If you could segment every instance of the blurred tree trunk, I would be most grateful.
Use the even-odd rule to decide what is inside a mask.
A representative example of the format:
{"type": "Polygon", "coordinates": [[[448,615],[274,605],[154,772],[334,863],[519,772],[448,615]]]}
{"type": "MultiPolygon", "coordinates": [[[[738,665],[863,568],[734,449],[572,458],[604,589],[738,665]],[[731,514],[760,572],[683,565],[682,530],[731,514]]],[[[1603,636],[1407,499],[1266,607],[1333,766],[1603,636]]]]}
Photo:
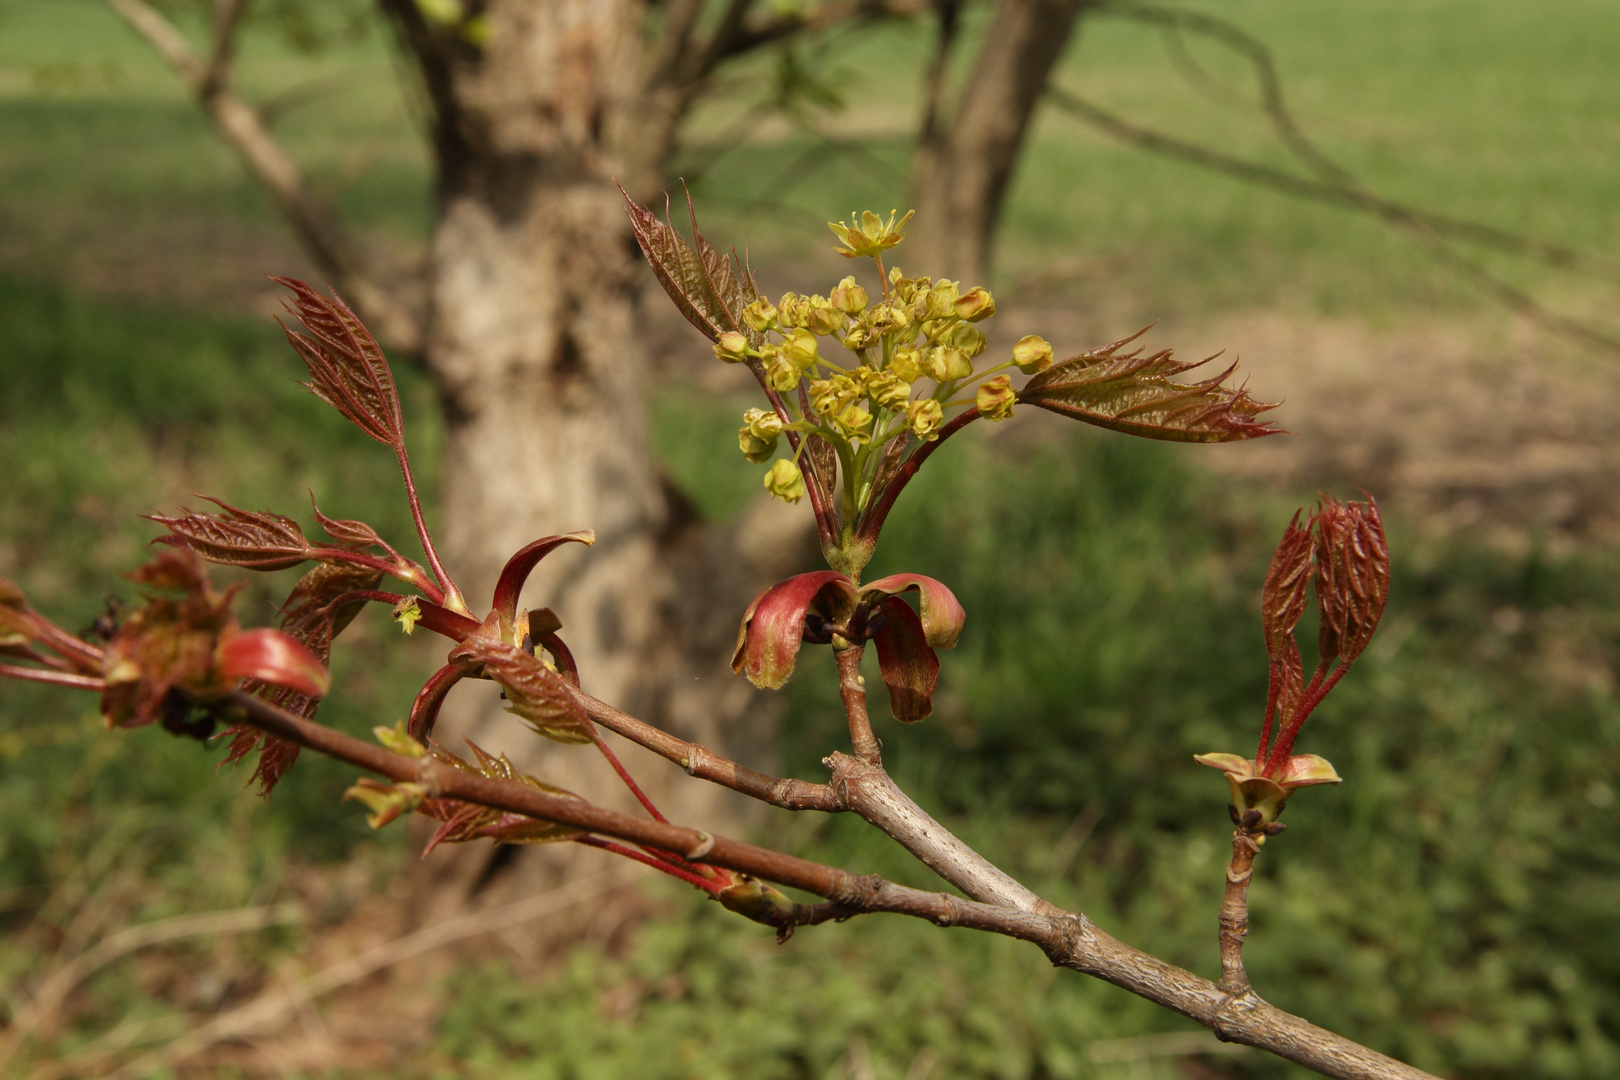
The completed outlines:
{"type": "Polygon", "coordinates": [[[1078,17],[1097,0],[996,0],[970,73],[947,117],[944,101],[948,63],[958,32],[962,0],[935,0],[939,37],[933,63],[925,78],[925,113],[912,175],[912,200],[920,222],[914,238],[908,241],[907,263],[936,276],[979,279],[988,268],[992,238],[1033,111],[1070,39],[1078,17]]]}
{"type": "MultiPolygon", "coordinates": [[[[736,622],[753,590],[809,553],[808,514],[754,520],[726,535],[703,530],[659,479],[651,454],[645,389],[650,375],[634,309],[639,260],[612,177],[643,201],[656,195],[676,124],[686,105],[680,86],[661,84],[643,45],[644,6],[631,0],[494,0],[483,8],[489,31],[475,46],[460,28],[429,22],[412,0],[389,0],[387,8],[420,69],[431,106],[439,186],[423,357],[442,395],[448,427],[439,526],[447,562],[474,606],[484,604],[507,555],[540,535],[594,528],[596,545],[557,551],[535,573],[525,603],[557,609],[588,692],[677,733],[767,766],[771,725],[753,691],[726,667],[736,622]]],[[[467,682],[449,700],[441,738],[456,749],[464,733],[552,783],[630,808],[599,756],[588,747],[552,747],[501,712],[493,685],[467,682]]],[[[534,890],[561,868],[558,858],[526,859],[519,850],[471,846],[424,863],[416,910],[425,918],[462,906],[475,890],[491,901],[534,890]]],[[[673,820],[709,823],[727,818],[719,788],[690,781],[673,766],[626,746],[625,759],[673,820]]]]}

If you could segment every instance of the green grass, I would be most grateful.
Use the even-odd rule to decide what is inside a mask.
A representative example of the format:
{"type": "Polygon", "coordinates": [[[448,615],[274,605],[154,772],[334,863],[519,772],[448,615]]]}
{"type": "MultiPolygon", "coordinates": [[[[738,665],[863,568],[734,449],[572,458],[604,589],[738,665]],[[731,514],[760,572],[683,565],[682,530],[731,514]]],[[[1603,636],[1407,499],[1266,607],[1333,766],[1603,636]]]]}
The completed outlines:
{"type": "MultiPolygon", "coordinates": [[[[1308,727],[1302,746],[1334,760],[1346,784],[1298,796],[1256,876],[1250,970],[1268,999],[1426,1067],[1473,1077],[1609,1077],[1620,1053],[1619,843],[1620,705],[1613,687],[1620,567],[1610,550],[1508,554],[1426,537],[1422,522],[1394,516],[1397,581],[1386,623],[1368,656],[1308,727]]],[[[1210,975],[1225,837],[1224,786],[1192,753],[1249,747],[1266,689],[1254,598],[1270,547],[1294,504],[1190,469],[1193,450],[1056,430],[1050,439],[965,440],[938,455],[895,516],[873,571],[917,570],[949,581],[970,612],[963,645],[947,656],[937,716],[912,729],[881,721],[887,759],[910,790],[1008,868],[1132,942],[1210,975]]],[[[410,533],[388,456],[291,384],[299,365],[268,322],[101,301],[67,287],[82,259],[110,251],[183,259],[214,237],[277,237],[275,214],[147,50],[92,0],[0,0],[0,413],[0,567],[69,628],[85,624],[155,530],[135,517],[201,492],[298,513],[304,491],[399,538],[410,533]]],[[[682,893],[624,949],[580,948],[556,979],[537,985],[498,967],[456,976],[426,1074],[535,1077],[850,1076],[857,1060],[896,1080],[935,1056],[932,1077],[1140,1077],[1087,1056],[1091,1042],[1186,1027],[1111,987],[1053,970],[1017,944],[878,917],[803,932],[787,945],[682,893]]],[[[1500,1],[1323,5],[1239,0],[1206,6],[1272,42],[1302,122],[1380,191],[1600,251],[1620,245],[1609,71],[1620,28],[1606,3],[1563,3],[1550,12],[1500,1]]],[[[210,768],[217,755],[154,730],[103,733],[88,702],[9,683],[0,695],[0,927],[15,928],[56,889],[59,922],[96,903],[134,919],[258,902],[301,862],[350,858],[385,869],[400,848],[336,802],[349,771],[308,760],[266,806],[210,768]]],[[[1072,305],[1191,318],[1246,306],[1394,321],[1478,314],[1480,301],[1376,225],[1134,153],[1043,113],[1009,205],[999,282],[1063,256],[1107,271],[1051,294],[1072,305]]],[[[727,154],[695,185],[711,236],[752,242],[770,287],[826,287],[825,218],[902,202],[919,35],[893,28],[840,42],[819,61],[850,73],[848,113],[827,121],[862,153],[825,155],[813,138],[776,127],[727,154]]],[[[277,132],[364,225],[406,245],[424,237],[430,208],[426,160],[377,33],[336,34],[315,54],[256,29],[242,64],[247,89],[262,99],[294,83],[353,72],[336,99],[283,113],[277,132]]],[[[1072,56],[1063,83],[1148,123],[1281,163],[1252,113],[1207,101],[1178,81],[1150,31],[1099,20],[1072,56]]],[[[733,454],[734,406],[676,386],[655,409],[663,462],[714,519],[730,517],[758,489],[758,471],[733,454]]],[[[321,716],[351,732],[402,715],[425,658],[363,618],[337,646],[339,691],[321,716]]],[[[929,875],[858,821],[801,819],[772,838],[813,857],[930,887],[929,875]]],[[[808,655],[789,693],[783,755],[791,771],[813,779],[839,731],[826,657],[808,655]]],[[[141,982],[112,972],[94,985],[90,1031],[152,1005],[141,982]]],[[[429,388],[402,371],[413,441],[431,490],[438,435],[429,388]]],[[[1228,1075],[1271,1076],[1290,1070],[1257,1055],[1210,1061],[1228,1075]]],[[[267,621],[275,589],[261,581],[237,605],[247,623],[267,621]]],[[[1579,307],[1588,286],[1517,271],[1579,307]]],[[[738,97],[762,92],[763,65],[738,72],[738,97]]],[[[1216,75],[1239,86],[1241,71],[1195,43],[1216,75]]],[[[724,108],[694,119],[695,141],[721,130],[724,108]]],[[[5,980],[39,958],[29,947],[0,964],[5,980]]],[[[1156,1060],[1148,1075],[1182,1075],[1172,1060],[1156,1060]]]]}

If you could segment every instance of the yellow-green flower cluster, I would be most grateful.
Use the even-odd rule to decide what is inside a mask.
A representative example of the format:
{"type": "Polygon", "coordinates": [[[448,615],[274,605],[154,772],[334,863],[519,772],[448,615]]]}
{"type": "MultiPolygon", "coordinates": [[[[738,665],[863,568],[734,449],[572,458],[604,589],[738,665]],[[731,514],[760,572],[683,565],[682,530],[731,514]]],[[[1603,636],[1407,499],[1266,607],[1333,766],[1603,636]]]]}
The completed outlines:
{"type": "MultiPolygon", "coordinates": [[[[746,308],[742,320],[755,337],[739,332],[723,334],[715,346],[715,355],[729,362],[755,361],[782,406],[776,410],[749,409],[739,432],[739,448],[750,461],[762,463],[776,453],[783,432],[822,435],[837,452],[851,510],[864,509],[877,457],[896,439],[934,440],[954,410],[969,406],[991,421],[1010,417],[1016,398],[1007,376],[994,374],[1014,366],[1027,374],[1044,370],[1052,361],[1052,347],[1034,335],[1018,341],[1010,358],[985,365],[986,336],[977,325],[995,314],[995,301],[987,289],[923,277],[908,279],[897,266],[880,279],[881,291],[874,295],[849,275],[825,296],[786,293],[775,305],[761,297],[746,308]]],[[[849,257],[871,256],[882,274],[881,256],[903,238],[901,231],[911,215],[885,222],[869,212],[847,225],[831,224],[849,257]]],[[[775,463],[764,483],[773,494],[796,501],[805,491],[796,456],[775,463]]]]}

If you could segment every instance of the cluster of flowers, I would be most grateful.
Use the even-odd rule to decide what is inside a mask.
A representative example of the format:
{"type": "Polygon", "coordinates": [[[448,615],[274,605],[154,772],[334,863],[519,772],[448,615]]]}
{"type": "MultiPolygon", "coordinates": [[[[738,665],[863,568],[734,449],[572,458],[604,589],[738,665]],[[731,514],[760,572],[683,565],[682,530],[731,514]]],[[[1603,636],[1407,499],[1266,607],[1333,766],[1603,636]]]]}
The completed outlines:
{"type": "MultiPolygon", "coordinates": [[[[868,211],[856,226],[828,223],[844,244],[840,255],[875,258],[883,291],[876,303],[852,275],[844,278],[827,296],[786,293],[776,305],[761,297],[745,308],[744,321],[762,340],[757,346],[741,331],[722,334],[713,351],[725,362],[759,361],[768,386],[779,393],[784,411],[748,409],[739,432],[739,447],[750,462],[763,463],[775,454],[783,431],[819,434],[833,444],[848,480],[865,476],[867,462],[896,438],[934,441],[952,409],[970,405],[988,420],[1011,417],[1016,397],[1008,374],[995,374],[1013,366],[1030,375],[1052,364],[1052,347],[1033,334],[1015,344],[1012,358],[985,370],[977,366],[988,340],[976,324],[995,314],[995,300],[982,286],[963,290],[957,281],[905,278],[898,266],[884,273],[880,254],[900,241],[910,214],[896,223],[892,214],[887,224],[868,211]],[[843,346],[836,359],[822,354],[824,339],[843,346]]],[[[805,492],[796,457],[778,459],[766,475],[765,486],[773,495],[796,502],[805,492]]]]}

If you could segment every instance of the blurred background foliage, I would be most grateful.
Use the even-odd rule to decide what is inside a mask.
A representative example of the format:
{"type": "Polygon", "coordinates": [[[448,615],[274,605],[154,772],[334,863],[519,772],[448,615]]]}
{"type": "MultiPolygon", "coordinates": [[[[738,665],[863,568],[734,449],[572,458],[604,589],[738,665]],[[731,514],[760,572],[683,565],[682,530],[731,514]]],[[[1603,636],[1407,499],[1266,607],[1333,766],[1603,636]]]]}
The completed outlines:
{"type": "MultiPolygon", "coordinates": [[[[1258,866],[1248,958],[1257,987],[1273,1002],[1425,1068],[1468,1077],[1608,1077],[1620,1069],[1620,707],[1612,678],[1620,639],[1620,560],[1612,546],[1531,529],[1510,543],[1437,527],[1388,492],[1396,582],[1374,647],[1306,729],[1304,748],[1333,760],[1346,784],[1302,795],[1258,866]]],[[[890,526],[874,572],[911,569],[949,581],[971,615],[962,646],[946,657],[939,713],[916,729],[884,724],[885,754],[901,783],[1007,869],[1126,940],[1207,975],[1216,969],[1214,923],[1229,832],[1220,777],[1191,763],[1193,752],[1248,750],[1266,690],[1255,598],[1272,543],[1310,491],[1257,486],[1204,470],[1199,450],[1034,424],[962,440],[922,475],[890,526]]],[[[296,514],[309,491],[327,512],[410,534],[391,461],[293,384],[297,363],[271,323],[259,275],[301,265],[270,208],[158,63],[101,5],[85,0],[0,0],[0,569],[68,627],[87,625],[154,531],[136,516],[204,493],[296,514]]],[[[785,946],[690,895],[651,886],[657,915],[626,939],[581,944],[539,979],[487,951],[441,977],[424,1046],[388,1076],[1011,1078],[1294,1075],[1264,1054],[1180,1053],[1189,1025],[1107,986],[1058,972],[1018,944],[876,917],[802,932],[785,946]]],[[[85,699],[9,682],[0,691],[0,981],[8,1013],[55,950],[123,924],[300,896],[316,908],[304,928],[175,946],[168,963],[121,961],[91,979],[40,1055],[88,1053],[134,1023],[133,1044],[251,995],[271,970],[377,893],[408,854],[400,833],[369,834],[356,810],[336,805],[348,771],[311,759],[263,806],[204,749],[153,730],[105,734],[85,699]]],[[[1382,192],[1600,252],[1620,249],[1612,70],[1620,23],[1609,3],[1437,0],[1324,5],[1244,0],[1194,5],[1232,18],[1274,47],[1296,108],[1327,149],[1382,192]]],[[[1401,327],[1444,318],[1496,325],[1504,316],[1374,223],[1147,157],[1044,112],[1011,196],[993,283],[1007,301],[1084,311],[1088,324],[1126,331],[1159,316],[1173,329],[1237,308],[1401,327]]],[[[769,288],[826,288],[825,219],[902,201],[924,31],[895,25],[745,66],[691,124],[682,160],[713,237],[748,241],[769,288]]],[[[272,105],[278,132],[355,219],[406,258],[427,233],[431,193],[415,113],[367,7],[269,5],[244,42],[243,89],[272,105]]],[[[1060,81],[1137,118],[1261,160],[1276,154],[1251,109],[1188,91],[1149,30],[1104,20],[1088,23],[1060,81]]],[[[738,399],[675,362],[656,415],[664,464],[713,519],[735,515],[759,481],[733,450],[738,399]]],[[[371,615],[340,641],[327,722],[354,732],[403,716],[431,652],[371,615]]],[[[857,820],[792,818],[771,835],[808,856],[929,886],[925,871],[857,820]]],[[[840,737],[829,662],[813,656],[789,688],[783,767],[808,778],[840,737]]],[[[402,370],[414,456],[435,484],[437,421],[430,387],[402,370]]],[[[1594,285],[1503,266],[1580,313],[1614,302],[1594,285]]],[[[286,581],[257,579],[237,605],[246,623],[264,622],[286,581]]],[[[324,1072],[370,1074],[339,1058],[324,1072]]],[[[1323,477],[1342,496],[1358,477],[1323,477]]]]}

